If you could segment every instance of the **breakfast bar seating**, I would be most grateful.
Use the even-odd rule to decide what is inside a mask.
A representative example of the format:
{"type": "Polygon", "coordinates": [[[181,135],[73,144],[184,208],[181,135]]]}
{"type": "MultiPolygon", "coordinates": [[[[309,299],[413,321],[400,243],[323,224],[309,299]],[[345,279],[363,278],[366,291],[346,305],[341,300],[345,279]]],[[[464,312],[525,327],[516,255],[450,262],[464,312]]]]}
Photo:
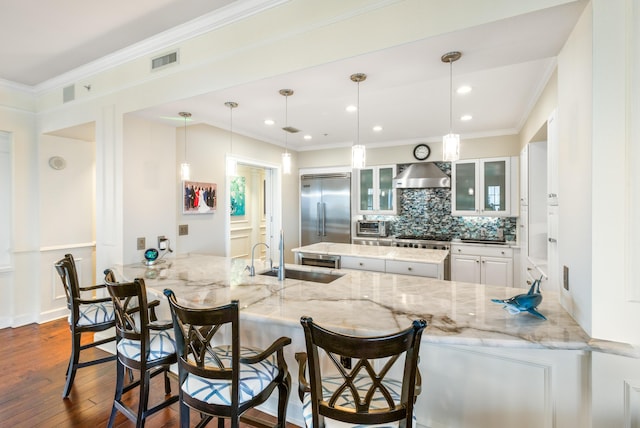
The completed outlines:
{"type": "Polygon", "coordinates": [[[96,290],[105,288],[104,284],[88,286],[80,286],[73,254],[67,254],[54,265],[61,279],[67,302],[67,306],[70,311],[68,320],[72,338],[72,348],[66,375],[66,382],[61,397],[66,398],[70,393],[78,368],[99,364],[115,360],[115,355],[86,361],[80,361],[81,351],[115,341],[115,336],[111,335],[105,338],[84,345],[80,344],[83,333],[92,333],[105,331],[115,326],[114,310],[110,297],[96,298],[84,295],[96,290]]]}
{"type": "Polygon", "coordinates": [[[146,418],[178,401],[178,394],[171,395],[171,388],[168,376],[171,365],[177,362],[175,344],[170,334],[171,322],[151,321],[149,315],[146,286],[143,279],[137,278],[130,282],[112,282],[114,275],[109,269],[105,273],[105,281],[114,306],[116,317],[116,355],[117,355],[115,396],[108,424],[109,428],[114,426],[116,414],[119,410],[139,427],[144,427],[146,418]],[[149,393],[151,386],[151,379],[162,374],[164,378],[165,398],[149,409],[149,393]],[[138,387],[138,396],[137,409],[130,407],[125,394],[138,387]],[[140,372],[138,380],[125,385],[125,368],[140,372]]]}
{"type": "Polygon", "coordinates": [[[165,289],[172,316],[178,355],[178,364],[180,408],[180,426],[186,428],[190,427],[190,409],[197,411],[201,417],[197,427],[206,426],[214,417],[218,417],[218,426],[223,428],[225,419],[230,419],[231,428],[239,428],[240,421],[261,427],[272,426],[258,417],[245,415],[248,410],[265,403],[277,387],[278,392],[277,427],[284,428],[286,424],[287,407],[290,393],[291,381],[284,355],[283,348],[292,342],[289,337],[280,337],[264,350],[240,345],[240,321],[238,300],[233,300],[228,304],[216,307],[195,309],[179,305],[173,290],[165,289]]]}
{"type": "Polygon", "coordinates": [[[341,334],[328,330],[314,323],[312,318],[304,316],[300,321],[304,329],[306,352],[298,352],[295,357],[299,364],[299,395],[303,405],[304,422],[308,428],[323,428],[328,425],[326,418],[354,426],[383,424],[411,428],[416,422],[413,410],[417,396],[422,388],[418,364],[421,335],[427,324],[425,320],[415,320],[410,327],[400,332],[377,337],[359,337],[341,334]],[[392,370],[397,362],[402,376],[401,380],[392,378],[392,370]],[[327,360],[334,364],[322,364],[327,360]]]}

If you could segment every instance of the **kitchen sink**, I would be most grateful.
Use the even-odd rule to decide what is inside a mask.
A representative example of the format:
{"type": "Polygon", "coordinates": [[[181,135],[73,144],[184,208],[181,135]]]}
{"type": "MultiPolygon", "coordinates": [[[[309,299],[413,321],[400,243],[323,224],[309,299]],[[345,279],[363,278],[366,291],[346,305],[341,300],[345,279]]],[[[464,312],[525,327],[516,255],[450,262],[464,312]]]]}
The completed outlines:
{"type": "MultiPolygon", "coordinates": [[[[285,278],[294,279],[313,282],[324,283],[329,283],[343,276],[342,274],[337,274],[313,271],[307,271],[291,269],[285,269],[285,278]]],[[[268,270],[258,274],[260,275],[276,277],[278,276],[277,270],[268,270]]]]}

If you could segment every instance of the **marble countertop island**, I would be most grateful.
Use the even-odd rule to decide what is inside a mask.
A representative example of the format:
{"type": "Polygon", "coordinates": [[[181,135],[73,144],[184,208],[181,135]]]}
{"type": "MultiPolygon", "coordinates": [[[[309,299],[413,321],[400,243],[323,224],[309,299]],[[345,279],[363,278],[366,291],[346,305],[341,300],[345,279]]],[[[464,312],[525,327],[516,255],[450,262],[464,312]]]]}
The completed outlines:
{"type": "MultiPolygon", "coordinates": [[[[429,322],[422,342],[456,345],[575,350],[596,350],[619,354],[634,354],[633,348],[627,345],[592,340],[561,306],[557,294],[547,293],[538,309],[549,319],[545,321],[525,313],[512,315],[490,299],[505,299],[524,291],[519,289],[439,280],[435,279],[364,271],[336,270],[331,272],[344,275],[328,284],[289,279],[281,281],[274,277],[259,274],[269,268],[265,262],[255,262],[256,275],[251,277],[245,269],[248,260],[194,254],[175,258],[153,267],[138,264],[114,267],[118,278],[129,281],[135,278],[144,278],[148,291],[165,300],[162,291],[166,288],[172,289],[183,304],[195,307],[210,307],[224,304],[235,299],[240,300],[242,318],[295,326],[299,326],[300,316],[311,316],[320,325],[349,334],[382,334],[406,328],[413,319],[423,318],[429,322]]],[[[289,269],[329,272],[329,270],[296,265],[286,265],[289,269]]]]}
{"type": "Polygon", "coordinates": [[[324,243],[317,243],[292,249],[291,252],[300,252],[316,254],[350,256],[413,262],[432,263],[438,264],[443,262],[450,252],[447,250],[425,249],[384,246],[356,245],[343,243],[335,243],[328,242],[324,243]]]}

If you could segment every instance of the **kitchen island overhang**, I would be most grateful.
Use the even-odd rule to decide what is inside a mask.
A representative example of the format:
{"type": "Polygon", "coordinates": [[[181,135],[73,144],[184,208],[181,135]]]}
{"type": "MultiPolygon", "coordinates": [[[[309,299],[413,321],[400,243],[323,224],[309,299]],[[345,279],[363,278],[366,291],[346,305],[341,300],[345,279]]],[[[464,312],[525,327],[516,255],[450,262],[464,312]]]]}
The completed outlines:
{"type": "MultiPolygon", "coordinates": [[[[172,289],[181,303],[192,307],[208,307],[221,305],[235,299],[240,300],[243,343],[259,347],[282,335],[293,338],[285,352],[295,389],[298,369],[292,354],[304,350],[304,339],[299,320],[301,316],[311,316],[319,325],[348,334],[361,335],[378,335],[406,328],[414,319],[423,318],[429,323],[422,337],[420,369],[425,382],[416,407],[418,426],[470,426],[485,427],[496,426],[496,418],[507,425],[516,419],[520,427],[550,426],[549,420],[567,420],[552,426],[573,426],[588,413],[588,404],[581,399],[588,380],[590,351],[632,354],[634,348],[623,344],[600,342],[592,348],[594,342],[561,306],[557,295],[543,292],[544,300],[538,309],[547,317],[546,321],[526,313],[512,315],[490,300],[510,298],[517,289],[448,281],[414,276],[341,269],[332,272],[345,275],[327,284],[277,278],[259,274],[269,269],[268,263],[256,262],[256,275],[251,278],[246,270],[247,260],[194,254],[175,258],[153,268],[139,264],[115,267],[119,280],[144,278],[149,292],[162,300],[161,315],[168,318],[168,307],[162,293],[165,288],[172,289]],[[530,416],[524,422],[520,416],[525,412],[530,416]],[[508,406],[493,406],[498,402],[506,402],[508,406]]],[[[293,393],[288,404],[291,422],[302,425],[300,400],[293,393]]],[[[287,264],[287,268],[314,271],[326,269],[287,264]]],[[[269,402],[263,410],[271,412],[276,405],[269,402]]]]}
{"type": "Polygon", "coordinates": [[[316,322],[346,333],[383,334],[405,328],[413,319],[422,318],[428,321],[428,326],[423,335],[423,341],[456,345],[477,345],[505,347],[590,350],[590,338],[562,307],[556,294],[543,292],[544,299],[539,309],[549,320],[544,321],[527,314],[512,315],[490,300],[510,298],[517,289],[448,281],[404,275],[352,270],[329,270],[296,265],[286,265],[291,269],[339,273],[344,275],[328,284],[289,279],[282,280],[259,273],[269,270],[268,263],[256,262],[256,275],[251,278],[245,270],[248,261],[207,255],[192,255],[168,260],[164,264],[149,267],[139,264],[114,267],[121,280],[144,278],[149,292],[161,298],[164,288],[172,288],[181,303],[198,307],[218,306],[235,299],[240,301],[243,317],[263,317],[277,322],[299,325],[300,316],[312,316],[316,322]]]}

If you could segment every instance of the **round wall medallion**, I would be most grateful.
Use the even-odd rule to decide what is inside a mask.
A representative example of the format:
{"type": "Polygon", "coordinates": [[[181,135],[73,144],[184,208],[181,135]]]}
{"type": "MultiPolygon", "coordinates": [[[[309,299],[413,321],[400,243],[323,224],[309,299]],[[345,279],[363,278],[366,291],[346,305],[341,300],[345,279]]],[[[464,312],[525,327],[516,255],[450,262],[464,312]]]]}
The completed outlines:
{"type": "Polygon", "coordinates": [[[420,143],[422,144],[419,144],[414,147],[413,154],[416,159],[421,161],[425,160],[429,157],[430,153],[430,149],[428,145],[424,144],[420,143]]]}
{"type": "Polygon", "coordinates": [[[55,170],[61,170],[65,168],[66,167],[66,163],[65,159],[59,156],[54,156],[50,158],[49,157],[48,163],[51,168],[55,170]]]}

